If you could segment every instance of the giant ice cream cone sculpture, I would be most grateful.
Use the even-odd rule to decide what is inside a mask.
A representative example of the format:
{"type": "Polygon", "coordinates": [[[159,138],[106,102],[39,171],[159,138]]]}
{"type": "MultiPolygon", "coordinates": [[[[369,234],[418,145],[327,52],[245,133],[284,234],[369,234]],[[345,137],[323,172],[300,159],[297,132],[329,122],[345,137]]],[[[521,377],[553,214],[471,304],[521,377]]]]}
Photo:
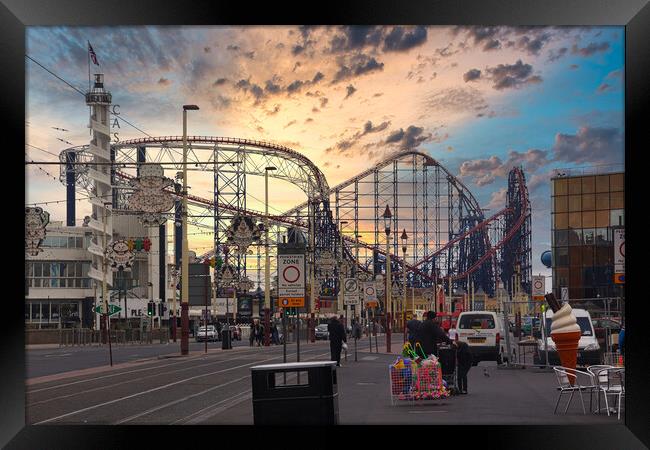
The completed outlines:
{"type": "MultiPolygon", "coordinates": [[[[550,335],[555,344],[562,366],[569,369],[575,370],[577,362],[578,345],[581,334],[580,328],[569,304],[565,303],[560,307],[553,294],[548,294],[546,298],[554,313],[552,318],[551,333],[550,335]]],[[[575,381],[575,375],[568,375],[571,386],[575,381]]]]}

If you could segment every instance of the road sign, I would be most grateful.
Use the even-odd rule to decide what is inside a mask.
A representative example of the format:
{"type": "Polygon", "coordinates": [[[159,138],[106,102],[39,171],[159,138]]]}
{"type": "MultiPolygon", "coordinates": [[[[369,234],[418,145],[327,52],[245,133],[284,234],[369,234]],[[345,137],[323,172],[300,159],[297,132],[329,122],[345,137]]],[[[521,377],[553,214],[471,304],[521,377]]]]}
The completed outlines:
{"type": "Polygon", "coordinates": [[[625,274],[623,273],[618,273],[614,275],[614,280],[615,284],[625,284],[625,274]]]}
{"type": "Polygon", "coordinates": [[[278,278],[278,294],[279,306],[284,307],[303,307],[305,299],[305,254],[277,254],[278,278]]]}
{"type": "Polygon", "coordinates": [[[624,229],[614,229],[614,254],[615,274],[625,274],[625,239],[624,235],[625,231],[624,229]]]}
{"type": "Polygon", "coordinates": [[[378,305],[377,298],[377,294],[375,284],[375,282],[362,282],[362,287],[364,294],[364,303],[366,307],[377,307],[378,305]]]}
{"type": "Polygon", "coordinates": [[[344,291],[344,305],[352,305],[357,303],[359,296],[358,292],[359,286],[359,282],[354,278],[345,278],[343,283],[344,291]]]}
{"type": "Polygon", "coordinates": [[[561,300],[564,301],[568,301],[569,299],[569,291],[568,287],[561,287],[561,300]]]}
{"type": "MultiPolygon", "coordinates": [[[[113,304],[109,304],[108,306],[109,316],[113,315],[121,311],[123,309],[122,308],[118,306],[113,304]]],[[[105,314],[104,304],[102,304],[95,307],[94,311],[99,314],[105,314]]]]}
{"type": "Polygon", "coordinates": [[[545,293],[545,276],[533,276],[532,291],[532,295],[534,300],[538,300],[543,301],[545,293]]]}

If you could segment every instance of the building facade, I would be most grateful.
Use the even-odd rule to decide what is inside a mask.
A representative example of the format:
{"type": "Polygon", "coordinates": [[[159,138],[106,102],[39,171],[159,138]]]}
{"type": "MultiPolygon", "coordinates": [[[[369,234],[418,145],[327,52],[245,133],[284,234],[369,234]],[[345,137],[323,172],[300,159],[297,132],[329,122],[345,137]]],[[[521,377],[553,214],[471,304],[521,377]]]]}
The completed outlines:
{"type": "Polygon", "coordinates": [[[557,298],[562,298],[562,288],[568,289],[569,300],[617,297],[621,295],[621,287],[614,282],[614,229],[624,227],[624,172],[602,174],[588,174],[576,176],[557,176],[551,179],[552,189],[552,262],[553,292],[557,298]]]}

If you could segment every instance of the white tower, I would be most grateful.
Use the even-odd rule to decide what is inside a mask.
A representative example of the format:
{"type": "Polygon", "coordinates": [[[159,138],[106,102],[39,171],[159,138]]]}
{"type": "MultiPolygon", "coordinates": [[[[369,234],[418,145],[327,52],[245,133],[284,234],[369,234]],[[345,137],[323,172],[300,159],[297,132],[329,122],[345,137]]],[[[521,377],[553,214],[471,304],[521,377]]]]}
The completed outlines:
{"type": "Polygon", "coordinates": [[[89,126],[92,131],[92,139],[89,146],[89,152],[94,155],[93,162],[102,164],[88,167],[88,177],[94,181],[94,192],[90,200],[92,207],[92,216],[88,225],[93,231],[93,238],[87,250],[92,254],[92,262],[88,275],[95,281],[97,296],[95,304],[99,304],[104,276],[108,285],[112,286],[112,272],[108,267],[105,274],[103,274],[104,242],[108,243],[112,240],[113,228],[112,216],[107,213],[105,202],[111,202],[112,196],[112,189],[110,173],[111,166],[107,163],[111,163],[110,154],[110,114],[111,94],[103,88],[103,74],[94,74],[94,86],[86,95],[86,102],[91,108],[91,113],[89,126]],[[106,234],[104,239],[104,229],[106,234]]]}

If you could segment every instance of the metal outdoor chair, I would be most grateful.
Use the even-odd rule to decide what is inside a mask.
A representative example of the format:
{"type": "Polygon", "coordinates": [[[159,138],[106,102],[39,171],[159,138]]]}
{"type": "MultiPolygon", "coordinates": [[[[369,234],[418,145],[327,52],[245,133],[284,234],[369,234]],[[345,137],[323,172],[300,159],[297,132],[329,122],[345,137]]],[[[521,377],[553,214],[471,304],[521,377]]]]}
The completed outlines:
{"type": "Polygon", "coordinates": [[[599,381],[602,381],[603,383],[607,383],[607,373],[600,374],[602,375],[597,375],[600,370],[605,369],[610,369],[615,367],[611,365],[603,364],[605,365],[593,365],[588,367],[587,370],[588,373],[591,374],[593,382],[591,383],[597,386],[595,390],[598,396],[597,400],[598,404],[598,410],[592,412],[599,412],[601,408],[600,407],[600,398],[599,381]]]}
{"type": "Polygon", "coordinates": [[[609,417],[610,411],[608,396],[615,396],[616,398],[615,408],[617,411],[617,417],[620,419],[621,402],[625,395],[624,382],[625,368],[609,367],[601,367],[593,370],[595,380],[597,382],[599,397],[601,392],[604,394],[606,410],[609,417]]]}
{"type": "Polygon", "coordinates": [[[590,410],[591,408],[591,393],[596,387],[592,382],[592,377],[589,373],[574,369],[562,367],[553,367],[558,383],[559,395],[554,410],[554,414],[556,414],[562,395],[566,394],[570,394],[564,413],[566,414],[571,403],[573,396],[576,390],[579,394],[583,410],[583,414],[586,414],[582,392],[586,391],[590,392],[590,410]],[[570,382],[570,377],[575,379],[573,386],[570,382]]]}

